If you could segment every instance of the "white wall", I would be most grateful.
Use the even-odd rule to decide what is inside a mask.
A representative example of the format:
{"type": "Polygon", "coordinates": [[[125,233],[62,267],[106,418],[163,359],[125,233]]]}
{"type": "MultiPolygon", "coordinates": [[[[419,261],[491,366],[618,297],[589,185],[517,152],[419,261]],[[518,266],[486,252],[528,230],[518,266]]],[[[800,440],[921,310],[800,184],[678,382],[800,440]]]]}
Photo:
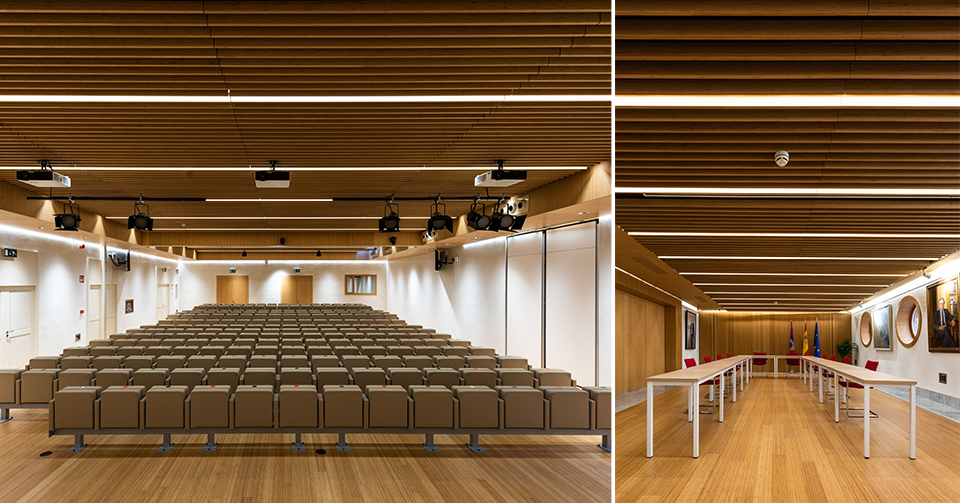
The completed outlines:
{"type": "Polygon", "coordinates": [[[613,234],[613,217],[608,215],[600,218],[597,226],[598,238],[598,291],[599,295],[598,304],[598,333],[599,341],[598,350],[599,380],[598,385],[612,387],[614,382],[613,370],[614,366],[614,299],[613,234]]]}
{"type": "Polygon", "coordinates": [[[476,345],[495,347],[501,355],[505,350],[505,238],[499,237],[446,250],[448,260],[460,260],[435,271],[433,253],[388,261],[387,272],[388,279],[387,310],[396,314],[409,323],[436,329],[439,333],[450,333],[454,338],[470,340],[476,345]]]}
{"type": "MultiPolygon", "coordinates": [[[[960,399],[960,353],[931,353],[928,349],[928,328],[931,322],[929,316],[926,284],[868,309],[872,313],[875,309],[888,305],[892,306],[891,333],[891,343],[892,351],[875,351],[872,341],[870,347],[863,348],[859,335],[859,325],[862,313],[852,315],[852,326],[853,342],[859,346],[858,365],[863,366],[867,360],[879,361],[878,371],[906,378],[917,380],[917,386],[960,399]],[[908,295],[917,300],[921,308],[922,318],[921,333],[917,342],[910,348],[904,347],[897,339],[895,325],[896,311],[901,299],[908,295]],[[947,374],[947,384],[938,383],[940,372],[947,374]]],[[[928,284],[940,282],[932,280],[928,284]]]]}
{"type": "Polygon", "coordinates": [[[230,275],[229,268],[236,268],[236,274],[249,276],[249,303],[280,303],[282,276],[298,274],[313,276],[313,303],[358,303],[370,305],[375,309],[386,309],[388,287],[385,261],[332,261],[270,261],[266,264],[262,261],[184,261],[180,266],[181,280],[179,306],[180,310],[188,310],[198,305],[216,302],[216,275],[230,275]],[[377,295],[345,295],[345,276],[351,274],[377,274],[377,295]],[[294,273],[294,267],[300,267],[301,273],[294,273]]]}

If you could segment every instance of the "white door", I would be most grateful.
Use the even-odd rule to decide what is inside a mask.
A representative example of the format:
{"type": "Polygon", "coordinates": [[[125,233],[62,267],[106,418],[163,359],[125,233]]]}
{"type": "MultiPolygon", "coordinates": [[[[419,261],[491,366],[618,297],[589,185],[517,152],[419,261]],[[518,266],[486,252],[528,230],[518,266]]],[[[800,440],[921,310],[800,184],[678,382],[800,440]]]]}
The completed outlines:
{"type": "Polygon", "coordinates": [[[0,290],[0,332],[5,336],[0,346],[0,363],[6,368],[19,368],[27,364],[30,358],[34,356],[35,340],[35,333],[33,326],[35,315],[34,288],[13,288],[0,290]]]}
{"type": "Polygon", "coordinates": [[[157,285],[157,310],[156,315],[158,321],[166,319],[169,313],[169,284],[157,285]]]}
{"type": "Polygon", "coordinates": [[[117,304],[116,285],[108,285],[105,287],[104,304],[104,335],[107,336],[116,332],[117,328],[117,318],[116,320],[117,304]]]}
{"type": "Polygon", "coordinates": [[[100,303],[100,285],[90,285],[88,291],[86,316],[87,314],[87,326],[86,341],[102,338],[101,332],[100,303]]]}

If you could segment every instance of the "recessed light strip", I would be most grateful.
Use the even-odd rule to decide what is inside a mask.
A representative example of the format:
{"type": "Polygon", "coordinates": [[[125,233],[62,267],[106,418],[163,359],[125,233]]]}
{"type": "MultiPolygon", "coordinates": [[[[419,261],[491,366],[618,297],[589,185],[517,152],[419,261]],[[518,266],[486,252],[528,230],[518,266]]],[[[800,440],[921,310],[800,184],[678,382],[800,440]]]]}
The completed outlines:
{"type": "Polygon", "coordinates": [[[884,188],[775,188],[731,188],[709,187],[616,187],[616,193],[623,194],[687,195],[744,196],[887,196],[932,197],[960,196],[960,189],[944,188],[933,191],[928,189],[884,188]]]}
{"type": "Polygon", "coordinates": [[[329,198],[313,199],[273,199],[251,198],[218,199],[211,199],[207,198],[205,202],[331,202],[334,200],[329,198]]]}
{"type": "Polygon", "coordinates": [[[388,96],[234,96],[229,95],[191,96],[146,95],[0,95],[0,102],[68,102],[91,103],[311,103],[450,103],[473,102],[542,102],[559,101],[563,102],[612,101],[612,95],[456,95],[388,96]]]}
{"type": "Polygon", "coordinates": [[[780,283],[692,283],[696,286],[739,286],[762,287],[777,287],[784,286],[807,287],[845,287],[850,288],[854,287],[871,288],[884,288],[890,285],[869,285],[847,284],[812,284],[796,283],[792,284],[780,283]]]}
{"type": "MultiPolygon", "coordinates": [[[[256,232],[269,231],[287,231],[291,232],[308,231],[333,231],[337,232],[341,231],[362,232],[375,232],[379,230],[375,227],[367,228],[205,228],[183,227],[158,228],[154,227],[153,232],[171,231],[176,232],[191,231],[195,232],[200,231],[252,231],[256,232]]],[[[413,231],[420,232],[424,230],[423,228],[400,228],[399,231],[413,231]]]]}
{"type": "MultiPolygon", "coordinates": [[[[215,172],[234,171],[256,171],[268,169],[261,166],[207,167],[184,167],[180,166],[168,167],[159,167],[155,166],[141,167],[128,166],[124,167],[62,165],[54,165],[54,170],[59,171],[161,171],[167,172],[178,171],[200,172],[207,171],[215,172]]],[[[435,167],[421,166],[413,167],[284,167],[281,171],[301,171],[306,172],[333,171],[337,172],[346,171],[474,171],[484,172],[496,168],[489,166],[463,167],[453,167],[439,166],[435,167]]],[[[504,169],[515,170],[539,171],[550,170],[585,170],[590,166],[509,166],[504,169]]],[[[0,170],[36,170],[37,166],[1,166],[0,170]]]]}
{"type": "MultiPolygon", "coordinates": [[[[167,219],[168,220],[378,220],[382,217],[370,216],[329,216],[325,217],[317,216],[153,216],[155,220],[167,219]]],[[[431,217],[423,217],[407,216],[403,215],[401,219],[418,220],[426,220],[431,217]]],[[[129,217],[111,216],[103,218],[111,220],[125,220],[129,217]]]]}
{"type": "MultiPolygon", "coordinates": [[[[719,296],[728,295],[799,295],[804,294],[809,295],[813,293],[809,292],[772,292],[754,291],[750,292],[736,291],[731,292],[721,291],[703,291],[712,297],[715,295],[719,296]]],[[[871,295],[871,293],[857,292],[852,293],[848,292],[843,293],[839,292],[815,292],[816,295],[831,296],[841,296],[861,298],[871,295]]]]}
{"type": "Polygon", "coordinates": [[[902,278],[903,274],[854,274],[832,273],[778,273],[756,272],[680,272],[679,274],[686,276],[691,275],[695,276],[699,275],[708,276],[806,276],[815,277],[819,276],[830,277],[891,277],[902,278]]]}
{"type": "Polygon", "coordinates": [[[765,237],[788,238],[895,238],[918,239],[960,239],[960,234],[911,234],[897,233],[889,234],[867,233],[752,233],[687,232],[643,232],[638,231],[627,233],[632,236],[665,237],[765,237]]]}
{"type": "Polygon", "coordinates": [[[690,304],[673,294],[654,285],[631,273],[625,270],[615,266],[615,269],[661,292],[680,301],[681,305],[695,312],[699,312],[699,308],[690,304]]]}
{"type": "Polygon", "coordinates": [[[921,107],[960,107],[960,97],[952,95],[864,95],[833,94],[829,95],[758,95],[754,96],[734,95],[675,95],[615,96],[614,103],[616,107],[685,108],[721,108],[732,107],[743,108],[756,107],[760,108],[823,107],[833,108],[848,107],[887,107],[898,108],[921,107]]]}
{"type": "Polygon", "coordinates": [[[658,256],[662,260],[822,260],[845,261],[932,261],[940,259],[938,258],[907,258],[901,257],[897,258],[893,257],[816,257],[794,256],[658,256]]]}

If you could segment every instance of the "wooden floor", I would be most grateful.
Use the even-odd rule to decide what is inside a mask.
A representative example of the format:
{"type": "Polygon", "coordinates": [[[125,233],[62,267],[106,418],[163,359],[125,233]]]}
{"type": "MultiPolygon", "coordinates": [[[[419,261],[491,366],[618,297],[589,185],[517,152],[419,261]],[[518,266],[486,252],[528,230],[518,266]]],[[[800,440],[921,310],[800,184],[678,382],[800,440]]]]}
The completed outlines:
{"type": "Polygon", "coordinates": [[[497,501],[578,502],[611,501],[611,457],[596,446],[601,437],[480,436],[487,453],[473,453],[466,448],[467,436],[435,436],[435,442],[442,452],[428,453],[420,446],[422,435],[348,435],[352,452],[335,452],[336,435],[304,435],[307,452],[291,452],[292,435],[219,435],[217,452],[201,452],[206,436],[175,436],[173,453],[157,453],[161,436],[87,436],[88,447],[79,454],[66,453],[74,437],[48,437],[46,410],[12,410],[13,420],[0,426],[0,459],[4,468],[0,486],[0,501],[241,502],[282,501],[286,503],[311,501],[416,502],[478,502],[497,501]],[[315,453],[319,447],[328,450],[323,456],[315,453]],[[38,455],[45,451],[53,451],[47,458],[38,455]]]}
{"type": "MultiPolygon", "coordinates": [[[[681,412],[686,408],[686,388],[673,389],[654,398],[654,458],[646,459],[646,402],[616,414],[616,503],[637,502],[951,502],[960,502],[960,424],[917,407],[917,460],[908,459],[909,408],[906,402],[875,390],[871,395],[871,407],[881,418],[871,420],[871,459],[863,459],[863,419],[847,419],[841,410],[841,423],[834,423],[834,402],[825,400],[823,405],[796,379],[767,379],[760,377],[752,380],[735,404],[726,401],[724,423],[718,423],[716,414],[700,416],[700,459],[692,459],[692,425],[681,412]]],[[[862,406],[862,390],[852,391],[855,406],[862,406]]]]}

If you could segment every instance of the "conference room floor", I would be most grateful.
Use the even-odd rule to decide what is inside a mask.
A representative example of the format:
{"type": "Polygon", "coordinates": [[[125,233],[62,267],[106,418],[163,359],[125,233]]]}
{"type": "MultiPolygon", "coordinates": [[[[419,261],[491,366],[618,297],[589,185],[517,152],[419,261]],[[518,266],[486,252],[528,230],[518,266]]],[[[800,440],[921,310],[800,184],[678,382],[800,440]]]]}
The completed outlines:
{"type": "MultiPolygon", "coordinates": [[[[811,394],[798,378],[778,379],[754,377],[735,403],[726,401],[724,423],[718,423],[716,414],[700,416],[700,459],[691,458],[691,425],[682,412],[687,406],[686,388],[674,389],[655,396],[654,409],[655,458],[646,458],[646,408],[644,403],[616,413],[616,502],[682,502],[736,501],[741,502],[960,502],[960,424],[922,409],[917,409],[917,460],[908,459],[909,406],[902,400],[878,391],[871,394],[871,409],[881,417],[871,421],[871,459],[863,459],[863,419],[847,418],[842,410],[840,423],[835,423],[833,402],[819,403],[816,394],[811,394]]],[[[862,406],[862,390],[851,390],[853,406],[862,406]]],[[[702,386],[700,395],[702,399],[707,388],[702,386]]]]}
{"type": "Polygon", "coordinates": [[[13,421],[0,425],[0,457],[4,465],[4,483],[0,484],[0,501],[265,501],[304,502],[321,501],[408,502],[465,501],[609,502],[611,491],[611,456],[596,446],[600,437],[480,436],[480,440],[487,453],[474,453],[465,448],[466,435],[436,435],[437,453],[426,452],[421,446],[422,435],[347,435],[351,453],[335,452],[336,435],[304,435],[307,452],[291,452],[292,435],[220,435],[216,452],[201,452],[206,436],[173,435],[176,445],[171,453],[157,453],[161,436],[87,436],[88,447],[79,454],[67,453],[73,437],[47,437],[47,410],[12,410],[13,421]],[[323,456],[314,453],[319,447],[328,450],[323,456]],[[51,456],[39,457],[43,451],[52,451],[51,456]]]}

